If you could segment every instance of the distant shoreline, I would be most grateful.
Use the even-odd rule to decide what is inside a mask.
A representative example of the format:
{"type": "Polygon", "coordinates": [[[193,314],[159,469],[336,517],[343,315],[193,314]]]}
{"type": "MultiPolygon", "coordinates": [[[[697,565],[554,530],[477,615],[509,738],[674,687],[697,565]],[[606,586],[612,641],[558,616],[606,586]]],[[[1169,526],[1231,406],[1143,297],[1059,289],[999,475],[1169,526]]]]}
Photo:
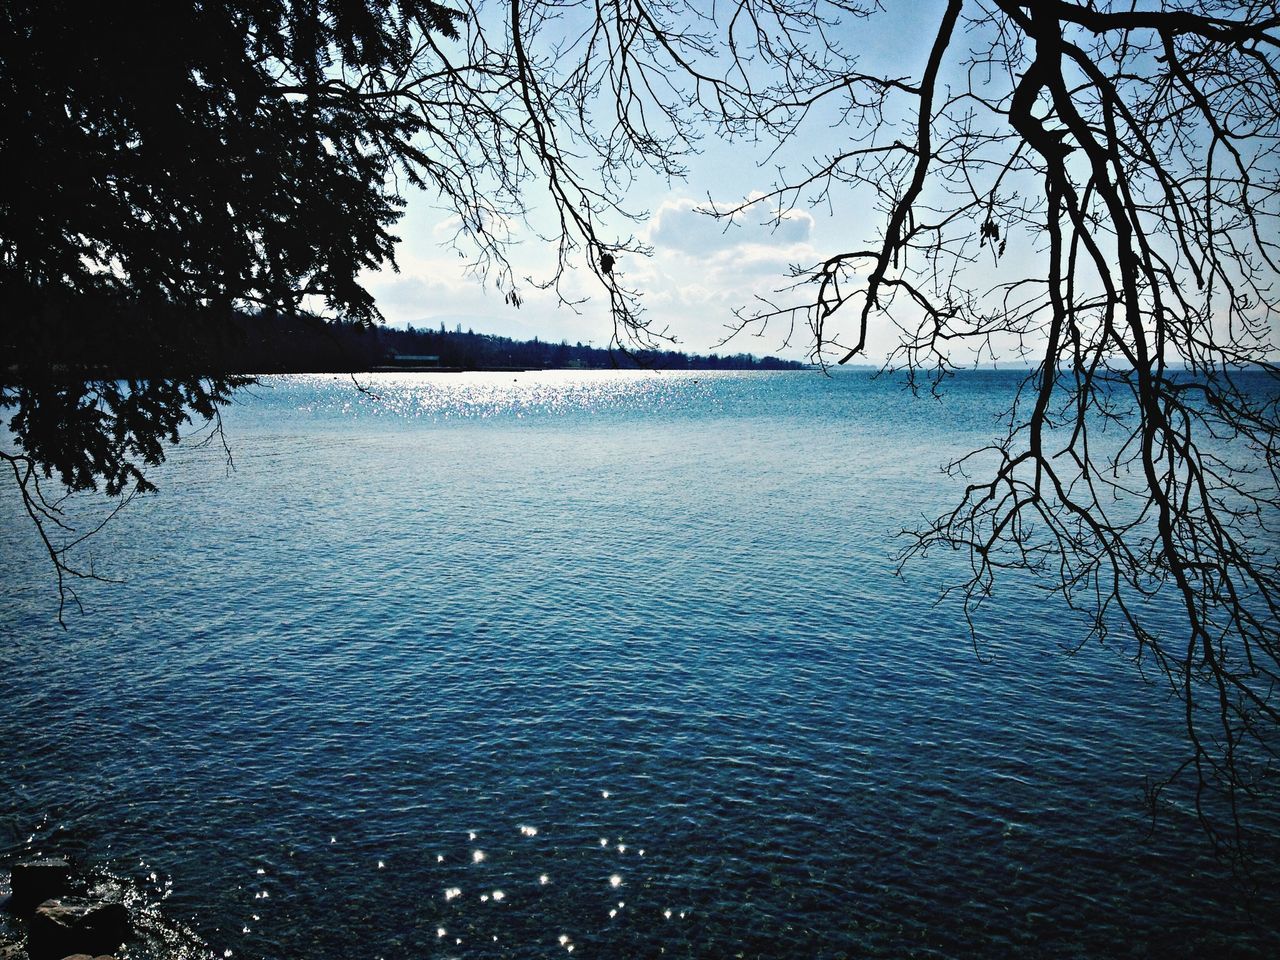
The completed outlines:
{"type": "Polygon", "coordinates": [[[195,323],[188,317],[110,329],[93,322],[91,313],[69,311],[0,337],[8,362],[0,371],[0,377],[11,380],[225,377],[273,373],[328,373],[514,371],[553,369],[808,369],[808,363],[746,353],[698,355],[654,346],[647,348],[535,339],[524,341],[462,329],[401,329],[325,320],[311,316],[235,313],[195,323]]]}
{"type": "MultiPolygon", "coordinates": [[[[72,367],[68,365],[56,364],[37,373],[27,373],[13,364],[0,374],[0,380],[13,384],[72,381],[99,381],[233,377],[253,379],[270,376],[310,375],[317,376],[354,376],[376,374],[419,373],[446,374],[481,373],[604,372],[636,371],[645,372],[777,372],[781,369],[792,372],[818,370],[816,363],[785,368],[738,366],[702,367],[650,366],[546,367],[496,366],[444,366],[382,365],[363,367],[210,369],[191,368],[122,370],[102,368],[72,367]]],[[[843,369],[871,370],[876,368],[850,366],[843,369]]]]}

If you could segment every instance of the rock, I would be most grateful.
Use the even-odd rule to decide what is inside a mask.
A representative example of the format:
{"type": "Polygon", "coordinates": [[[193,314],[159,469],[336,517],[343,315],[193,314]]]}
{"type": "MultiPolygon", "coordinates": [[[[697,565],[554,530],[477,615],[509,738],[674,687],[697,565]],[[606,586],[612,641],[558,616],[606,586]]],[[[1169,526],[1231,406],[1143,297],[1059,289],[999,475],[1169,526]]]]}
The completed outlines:
{"type": "Polygon", "coordinates": [[[95,956],[114,952],[130,934],[130,926],[127,910],[122,903],[98,902],[75,897],[46,900],[38,906],[29,923],[27,947],[31,960],[59,960],[77,953],[95,956]]]}
{"type": "Polygon", "coordinates": [[[71,864],[66,860],[57,857],[16,863],[11,870],[11,896],[8,907],[15,913],[28,913],[44,901],[67,893],[71,874],[71,864]]]}
{"type": "Polygon", "coordinates": [[[111,955],[101,955],[97,957],[92,957],[88,954],[79,953],[63,958],[63,960],[115,960],[115,957],[111,955]]]}
{"type": "Polygon", "coordinates": [[[26,951],[20,944],[12,943],[0,943],[0,960],[28,960],[26,951]]]}

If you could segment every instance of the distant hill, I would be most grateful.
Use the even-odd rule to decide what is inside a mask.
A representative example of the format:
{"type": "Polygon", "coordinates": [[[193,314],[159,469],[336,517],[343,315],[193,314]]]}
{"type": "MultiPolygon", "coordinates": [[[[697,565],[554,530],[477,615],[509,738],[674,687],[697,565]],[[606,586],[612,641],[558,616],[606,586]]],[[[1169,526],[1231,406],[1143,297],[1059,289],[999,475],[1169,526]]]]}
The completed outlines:
{"type": "Polygon", "coordinates": [[[461,330],[378,327],[271,313],[191,314],[174,311],[167,316],[140,310],[126,301],[105,301],[90,305],[77,300],[9,331],[4,344],[9,374],[21,378],[51,375],[136,377],[216,373],[364,372],[387,369],[469,370],[574,368],[727,369],[801,369],[806,364],[743,353],[728,355],[694,355],[672,350],[627,351],[536,339],[526,341],[461,330]]]}
{"type": "Polygon", "coordinates": [[[378,342],[388,351],[382,365],[394,367],[411,366],[421,368],[436,366],[454,369],[545,369],[568,368],[606,369],[621,368],[678,369],[802,369],[806,364],[770,357],[759,358],[747,353],[724,355],[694,355],[672,350],[645,350],[627,351],[604,349],[578,343],[544,341],[537,338],[526,341],[469,331],[447,330],[442,325],[438,330],[380,328],[376,331],[378,342]]]}

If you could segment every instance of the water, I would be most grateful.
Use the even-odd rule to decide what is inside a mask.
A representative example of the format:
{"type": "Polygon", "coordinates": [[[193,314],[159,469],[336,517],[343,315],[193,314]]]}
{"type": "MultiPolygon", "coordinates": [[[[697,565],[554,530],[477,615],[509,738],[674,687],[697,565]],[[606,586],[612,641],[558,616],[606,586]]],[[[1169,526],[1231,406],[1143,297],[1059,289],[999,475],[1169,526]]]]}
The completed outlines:
{"type": "Polygon", "coordinates": [[[216,446],[182,445],[155,475],[161,494],[136,503],[92,542],[96,568],[128,579],[81,590],[87,612],[56,628],[54,585],[9,489],[0,503],[0,843],[6,861],[41,850],[70,853],[139,890],[223,957],[575,957],[1109,956],[1274,955],[1280,884],[1249,897],[1178,807],[1149,829],[1141,790],[1181,758],[1177,707],[1111,649],[1063,653],[1077,638],[1071,619],[1016,582],[1005,585],[980,622],[980,659],[953,604],[933,605],[955,562],[942,556],[893,575],[894,534],[954,496],[938,465],[994,437],[1016,377],[974,372],[954,382],[941,402],[909,399],[898,383],[858,373],[574,373],[371,377],[363,394],[341,377],[270,378],[227,413],[234,474],[216,446]]]}

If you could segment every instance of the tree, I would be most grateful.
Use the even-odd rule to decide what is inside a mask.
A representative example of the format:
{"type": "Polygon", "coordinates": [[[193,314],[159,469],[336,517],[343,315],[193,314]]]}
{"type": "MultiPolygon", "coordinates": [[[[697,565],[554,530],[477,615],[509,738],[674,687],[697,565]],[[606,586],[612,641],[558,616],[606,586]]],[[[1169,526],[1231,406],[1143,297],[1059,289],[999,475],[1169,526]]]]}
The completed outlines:
{"type": "MultiPolygon", "coordinates": [[[[743,326],[804,319],[812,333],[815,356],[848,361],[892,329],[889,363],[936,387],[962,354],[1022,359],[1032,367],[1007,418],[1004,439],[951,465],[968,482],[956,508],[910,534],[906,557],[948,547],[967,556],[972,576],[956,588],[969,613],[988,596],[1002,570],[1029,571],[1091,622],[1090,637],[1120,639],[1136,663],[1155,668],[1184,705],[1188,759],[1198,815],[1215,840],[1237,845],[1244,800],[1274,789],[1280,715],[1280,568],[1275,547],[1280,508],[1277,339],[1280,221],[1280,19],[1275,2],[1177,2],[1146,5],[1058,0],[947,0],[918,79],[860,72],[843,62],[804,88],[787,84],[761,98],[740,123],[785,138],[801,135],[806,114],[848,129],[848,146],[818,159],[748,205],[857,200],[878,213],[868,245],[795,270],[800,302],[764,304],[739,316],[743,326]],[[1209,809],[1225,795],[1225,819],[1209,809]]],[[[732,217],[742,206],[712,211],[732,217]]]]}
{"type": "MultiPolygon", "coordinates": [[[[1280,15],[1274,2],[1209,0],[1137,5],[1102,0],[938,0],[917,69],[860,70],[856,51],[911,21],[905,46],[918,49],[920,15],[847,0],[737,0],[717,8],[682,0],[441,5],[432,2],[152,3],[127,21],[56,4],[8,3],[3,11],[0,159],[12,173],[0,210],[0,278],[25,327],[16,344],[23,384],[0,387],[23,452],[7,455],[37,522],[58,520],[36,483],[55,474],[69,487],[140,488],[187,406],[214,413],[234,380],[188,378],[30,385],[57,353],[38,346],[51,316],[82,315],[144,343],[160,328],[212,322],[228,308],[323,309],[354,320],[377,320],[358,271],[392,261],[400,181],[435,192],[457,213],[471,266],[520,304],[505,232],[537,192],[552,211],[556,266],[543,284],[557,291],[573,266],[592,274],[608,302],[616,343],[657,342],[624,278],[627,256],[646,252],[633,238],[605,239],[638,170],[677,178],[702,134],[755,142],[780,170],[773,188],[738,204],[708,203],[710,216],[732,217],[751,207],[781,219],[795,206],[820,203],[859,214],[866,243],[796,269],[788,290],[737,315],[742,329],[784,323],[784,340],[807,327],[815,359],[845,361],[879,348],[919,386],[937,387],[963,359],[1012,358],[1031,366],[999,442],[952,466],[969,479],[957,508],[911,534],[908,556],[946,547],[967,555],[973,576],[956,586],[971,611],[1006,569],[1028,572],[1087,616],[1097,639],[1119,640],[1141,666],[1153,665],[1183,703],[1197,808],[1214,838],[1232,842],[1209,808],[1220,787],[1236,831],[1241,802],[1273,786],[1280,715],[1280,574],[1273,546],[1280,494],[1277,466],[1277,218],[1280,214],[1280,15]],[[784,162],[813,143],[839,147],[798,164],[784,162]],[[126,406],[158,406],[166,416],[120,417],[126,406]]],[[[71,570],[46,538],[60,575],[71,570]]]]}

